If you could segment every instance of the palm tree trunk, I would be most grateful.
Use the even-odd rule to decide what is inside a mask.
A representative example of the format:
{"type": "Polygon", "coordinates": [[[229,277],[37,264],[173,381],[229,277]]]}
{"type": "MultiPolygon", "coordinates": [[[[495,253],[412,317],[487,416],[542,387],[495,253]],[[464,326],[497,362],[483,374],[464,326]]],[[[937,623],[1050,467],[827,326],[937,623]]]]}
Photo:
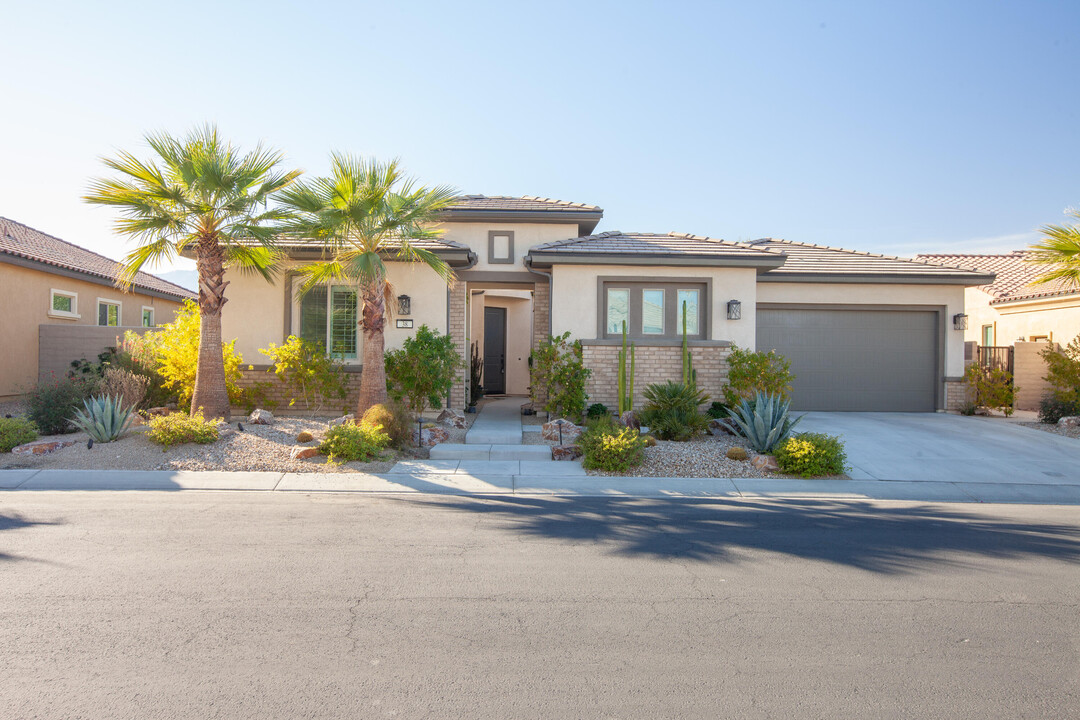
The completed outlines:
{"type": "Polygon", "coordinates": [[[360,323],[363,336],[363,365],[360,392],[356,415],[358,420],[370,406],[387,402],[388,398],[386,383],[384,352],[385,301],[384,297],[385,281],[382,277],[373,282],[362,284],[360,290],[363,306],[360,323]]]}
{"type": "Polygon", "coordinates": [[[223,357],[221,323],[221,309],[226,300],[223,293],[229,282],[224,280],[224,251],[214,237],[203,237],[198,241],[196,255],[199,280],[200,336],[196,375],[191,410],[195,411],[201,408],[207,419],[221,417],[227,421],[231,419],[231,406],[228,398],[223,357]]]}

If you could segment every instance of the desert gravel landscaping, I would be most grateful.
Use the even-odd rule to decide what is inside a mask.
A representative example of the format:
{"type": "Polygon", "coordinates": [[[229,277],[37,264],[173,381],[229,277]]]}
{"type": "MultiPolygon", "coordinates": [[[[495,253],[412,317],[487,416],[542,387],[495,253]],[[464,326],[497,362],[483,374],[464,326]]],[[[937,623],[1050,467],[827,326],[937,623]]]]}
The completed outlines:
{"type": "Polygon", "coordinates": [[[1076,426],[1063,426],[1055,424],[1036,422],[1021,422],[1020,425],[1059,435],[1065,437],[1080,439],[1080,427],[1076,426]]]}

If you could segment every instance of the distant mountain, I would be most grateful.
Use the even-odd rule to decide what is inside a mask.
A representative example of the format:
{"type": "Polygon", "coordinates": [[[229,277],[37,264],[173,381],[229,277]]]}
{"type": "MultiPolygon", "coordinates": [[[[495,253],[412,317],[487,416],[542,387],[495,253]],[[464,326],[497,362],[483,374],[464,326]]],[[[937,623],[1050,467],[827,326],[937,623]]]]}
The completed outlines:
{"type": "Polygon", "coordinates": [[[198,292],[198,275],[196,270],[175,270],[162,273],[157,273],[157,276],[194,292],[198,292]]]}

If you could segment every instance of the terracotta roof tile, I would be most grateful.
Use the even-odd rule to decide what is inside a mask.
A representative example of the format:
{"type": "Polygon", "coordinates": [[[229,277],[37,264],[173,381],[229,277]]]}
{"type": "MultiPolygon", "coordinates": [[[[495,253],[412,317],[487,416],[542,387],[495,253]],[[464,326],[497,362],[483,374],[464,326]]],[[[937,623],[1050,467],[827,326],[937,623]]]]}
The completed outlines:
{"type": "MultiPolygon", "coordinates": [[[[6,218],[0,217],[0,253],[6,254],[114,281],[118,275],[119,262],[6,218]]],[[[146,272],[139,272],[132,283],[135,288],[154,291],[182,299],[197,298],[196,294],[180,286],[146,272]]]]}
{"type": "Polygon", "coordinates": [[[1006,254],[924,254],[917,257],[928,262],[968,267],[984,272],[995,273],[995,281],[979,288],[993,297],[991,305],[1019,300],[1075,294],[1080,291],[1061,282],[1038,285],[1031,284],[1044,271],[1041,267],[1028,261],[1029,252],[1024,250],[1016,250],[1006,254]]]}

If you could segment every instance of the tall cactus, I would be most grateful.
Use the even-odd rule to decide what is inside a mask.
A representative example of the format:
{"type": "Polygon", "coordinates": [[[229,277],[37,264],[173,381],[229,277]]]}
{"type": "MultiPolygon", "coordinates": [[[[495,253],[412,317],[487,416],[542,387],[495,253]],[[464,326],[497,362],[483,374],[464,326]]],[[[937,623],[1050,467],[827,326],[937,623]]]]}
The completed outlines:
{"type": "Polygon", "coordinates": [[[627,336],[626,321],[622,322],[622,348],[618,354],[619,367],[618,372],[618,412],[620,416],[625,412],[631,411],[633,406],[635,363],[635,349],[633,343],[629,347],[630,366],[628,375],[626,366],[627,354],[627,336]]]}
{"type": "Polygon", "coordinates": [[[687,304],[685,299],[682,304],[682,380],[684,386],[696,385],[696,371],[693,366],[692,356],[688,345],[687,332],[687,304]]]}

